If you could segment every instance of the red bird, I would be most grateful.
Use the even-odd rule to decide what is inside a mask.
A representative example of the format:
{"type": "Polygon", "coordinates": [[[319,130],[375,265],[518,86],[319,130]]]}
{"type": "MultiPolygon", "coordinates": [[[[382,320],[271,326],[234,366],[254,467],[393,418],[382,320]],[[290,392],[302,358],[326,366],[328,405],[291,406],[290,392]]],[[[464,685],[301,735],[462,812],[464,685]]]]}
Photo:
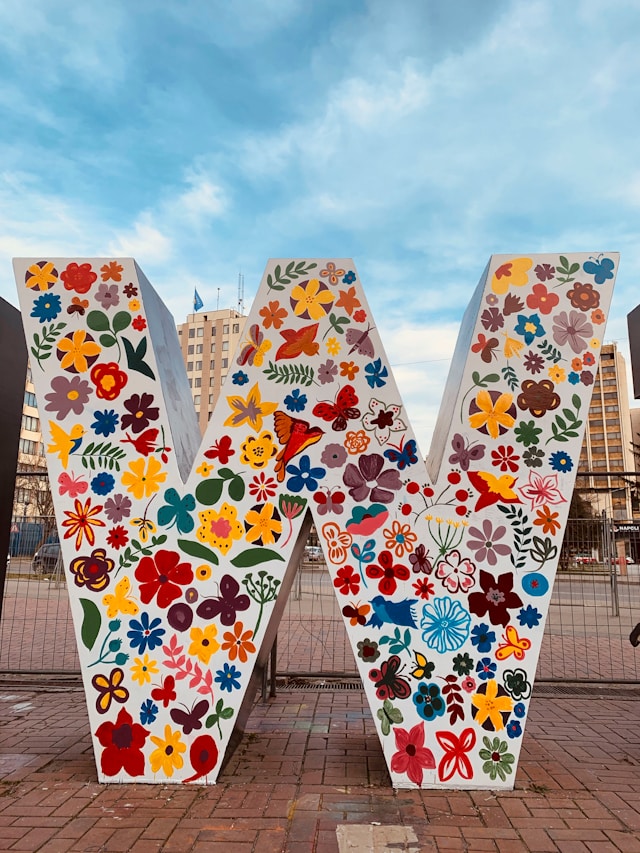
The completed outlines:
{"type": "Polygon", "coordinates": [[[310,427],[309,423],[303,420],[294,418],[279,410],[274,413],[274,421],[275,431],[279,441],[283,448],[276,457],[275,471],[279,482],[283,482],[285,478],[285,470],[288,463],[305,449],[319,441],[324,431],[316,426],[310,427]]]}

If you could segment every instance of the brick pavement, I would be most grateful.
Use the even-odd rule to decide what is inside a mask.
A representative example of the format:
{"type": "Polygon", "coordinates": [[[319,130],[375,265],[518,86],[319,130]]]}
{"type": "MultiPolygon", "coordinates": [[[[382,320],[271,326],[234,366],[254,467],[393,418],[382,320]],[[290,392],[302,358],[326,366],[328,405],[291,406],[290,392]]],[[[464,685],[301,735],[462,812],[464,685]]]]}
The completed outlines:
{"type": "Polygon", "coordinates": [[[97,784],[81,689],[34,688],[5,679],[0,687],[0,850],[55,853],[105,851],[192,853],[219,851],[226,853],[336,853],[344,851],[496,851],[502,853],[561,851],[568,853],[640,853],[640,702],[637,688],[623,694],[565,698],[533,698],[514,792],[392,791],[362,691],[284,690],[267,705],[255,704],[245,736],[214,787],[97,784]]]}

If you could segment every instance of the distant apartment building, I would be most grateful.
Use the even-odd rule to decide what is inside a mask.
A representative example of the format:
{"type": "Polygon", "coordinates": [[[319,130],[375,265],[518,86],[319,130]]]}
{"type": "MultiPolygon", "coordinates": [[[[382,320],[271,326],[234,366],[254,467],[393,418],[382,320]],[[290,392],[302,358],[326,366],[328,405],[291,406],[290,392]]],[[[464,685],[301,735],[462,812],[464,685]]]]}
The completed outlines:
{"type": "Polygon", "coordinates": [[[177,325],[178,335],[201,431],[205,431],[223,382],[232,366],[232,359],[243,334],[246,316],[233,309],[205,311],[188,315],[186,322],[177,325]]]}
{"type": "Polygon", "coordinates": [[[589,501],[596,512],[604,510],[616,521],[632,520],[634,489],[628,478],[617,476],[615,472],[633,471],[636,467],[632,447],[632,429],[625,362],[615,343],[602,345],[600,364],[595,378],[585,437],[581,453],[576,486],[582,497],[589,501]],[[591,476],[592,472],[596,474],[607,474],[607,476],[591,476]]]}
{"type": "Polygon", "coordinates": [[[48,507],[49,501],[45,497],[49,490],[48,484],[46,462],[42,440],[41,427],[30,367],[28,367],[27,372],[20,433],[16,485],[14,496],[14,516],[37,516],[41,514],[45,505],[48,507]],[[34,473],[42,476],[33,476],[34,473]]]}

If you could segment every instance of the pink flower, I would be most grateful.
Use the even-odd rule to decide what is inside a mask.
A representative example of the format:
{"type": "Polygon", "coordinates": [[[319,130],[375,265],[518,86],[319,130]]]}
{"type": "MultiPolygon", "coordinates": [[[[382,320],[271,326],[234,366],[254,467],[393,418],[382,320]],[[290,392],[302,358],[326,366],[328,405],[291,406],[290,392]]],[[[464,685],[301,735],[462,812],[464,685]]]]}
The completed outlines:
{"type": "Polygon", "coordinates": [[[566,502],[566,498],[561,493],[558,487],[558,478],[557,474],[543,476],[532,471],[529,475],[529,483],[517,488],[523,497],[531,502],[531,510],[546,504],[557,504],[566,502]]]}
{"type": "Polygon", "coordinates": [[[422,782],[423,776],[423,769],[435,769],[436,765],[433,753],[428,749],[424,747],[425,734],[424,729],[424,723],[419,723],[408,731],[400,728],[394,728],[397,751],[391,758],[391,770],[395,773],[406,773],[410,781],[419,786],[422,782]]]}
{"type": "Polygon", "coordinates": [[[443,584],[448,591],[455,594],[459,591],[467,592],[474,584],[475,564],[467,558],[462,558],[459,550],[453,550],[439,563],[436,572],[436,576],[443,581],[443,584]]]}

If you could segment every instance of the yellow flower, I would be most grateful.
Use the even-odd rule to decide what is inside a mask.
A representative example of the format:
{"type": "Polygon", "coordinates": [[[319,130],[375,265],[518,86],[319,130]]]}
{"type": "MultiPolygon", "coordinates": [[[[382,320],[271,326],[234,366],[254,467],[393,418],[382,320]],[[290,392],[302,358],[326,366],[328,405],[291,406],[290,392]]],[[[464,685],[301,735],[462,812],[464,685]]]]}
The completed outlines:
{"type": "Polygon", "coordinates": [[[148,655],[145,653],[142,659],[136,657],[131,668],[132,679],[137,682],[142,686],[145,684],[151,683],[151,675],[159,673],[155,660],[150,660],[148,655]]]}
{"type": "Polygon", "coordinates": [[[296,285],[291,292],[291,300],[296,303],[294,310],[295,315],[299,316],[306,312],[311,319],[316,321],[321,319],[328,313],[329,307],[333,304],[334,298],[333,293],[325,287],[321,291],[319,279],[310,279],[304,286],[300,285],[296,285]]]}
{"type": "Polygon", "coordinates": [[[201,525],[198,529],[197,536],[199,540],[210,545],[226,555],[232,546],[234,540],[240,540],[244,534],[244,527],[237,519],[237,510],[235,506],[231,506],[224,502],[218,512],[212,508],[199,513],[201,525]]]}
{"type": "Polygon", "coordinates": [[[195,571],[195,575],[196,579],[204,581],[208,580],[211,576],[212,572],[211,566],[207,564],[202,564],[197,567],[195,571]]]}
{"type": "Polygon", "coordinates": [[[524,257],[512,259],[502,264],[494,273],[492,279],[492,289],[495,293],[502,294],[506,293],[510,285],[513,286],[522,286],[527,284],[528,280],[528,271],[532,265],[532,259],[524,257]]]}
{"type": "Polygon", "coordinates": [[[208,477],[213,470],[214,466],[204,461],[196,468],[196,473],[197,473],[204,478],[208,477]]]}
{"type": "Polygon", "coordinates": [[[326,348],[329,355],[334,356],[338,355],[341,349],[341,345],[335,337],[330,337],[326,342],[326,348]]]}
{"type": "Polygon", "coordinates": [[[257,382],[249,392],[246,400],[239,395],[227,397],[227,402],[232,410],[232,414],[224,422],[224,427],[237,427],[247,423],[257,432],[262,431],[263,418],[271,414],[276,410],[278,403],[262,402],[260,389],[257,382]]]}
{"type": "Polygon", "coordinates": [[[277,447],[274,443],[271,433],[264,431],[258,437],[250,436],[241,444],[241,452],[240,460],[242,464],[248,464],[254,469],[260,470],[266,467],[272,457],[276,455],[277,451],[277,447]]]}
{"type": "Polygon", "coordinates": [[[509,337],[508,334],[503,332],[504,337],[505,335],[504,355],[508,358],[520,356],[519,355],[524,346],[523,341],[509,337]]]}
{"type": "Polygon", "coordinates": [[[513,709],[513,701],[509,695],[498,696],[498,684],[495,679],[491,679],[486,682],[487,686],[485,694],[477,693],[471,697],[472,704],[478,709],[475,718],[475,722],[482,727],[487,720],[492,724],[494,732],[504,728],[504,724],[502,713],[509,712],[513,709]]]}
{"type": "Polygon", "coordinates": [[[202,663],[208,665],[211,657],[219,650],[220,646],[216,639],[217,633],[217,628],[214,623],[210,623],[203,629],[197,627],[190,629],[190,637],[192,641],[189,647],[189,654],[197,656],[202,663]]]}
{"type": "Polygon", "coordinates": [[[141,309],[141,304],[139,300],[137,299],[132,299],[128,304],[129,310],[132,312],[137,312],[141,309]]]}
{"type": "Polygon", "coordinates": [[[126,471],[122,474],[121,481],[134,496],[138,501],[144,497],[150,497],[160,489],[160,484],[164,482],[168,474],[161,471],[162,465],[155,457],[149,457],[147,469],[145,471],[145,457],[142,457],[129,463],[130,471],[126,471]]]}
{"type": "Polygon", "coordinates": [[[511,429],[515,423],[515,418],[507,412],[513,404],[513,396],[509,393],[502,393],[493,404],[490,393],[483,388],[477,395],[475,402],[480,411],[469,416],[470,426],[476,430],[486,426],[490,436],[495,440],[500,434],[500,427],[511,429]]]}
{"type": "Polygon", "coordinates": [[[555,383],[560,383],[566,381],[566,371],[562,368],[557,365],[553,365],[555,366],[549,368],[548,371],[549,378],[555,383]]]}
{"type": "Polygon", "coordinates": [[[280,534],[282,531],[282,522],[277,518],[272,518],[276,507],[271,503],[267,501],[259,512],[252,509],[245,516],[245,520],[250,526],[245,538],[249,542],[253,542],[261,538],[263,545],[274,544],[276,540],[274,534],[280,534]]]}
{"type": "Polygon", "coordinates": [[[328,546],[328,554],[330,562],[337,565],[343,564],[347,558],[348,549],[352,542],[352,535],[348,532],[341,530],[338,525],[333,522],[330,522],[323,525],[322,530],[322,534],[328,546]]]}
{"type": "Polygon", "coordinates": [[[165,725],[164,739],[151,735],[151,741],[158,747],[150,755],[150,761],[152,772],[157,773],[161,768],[166,777],[171,777],[175,769],[181,769],[184,762],[182,755],[186,750],[186,745],[181,742],[181,735],[180,730],[172,731],[170,725],[165,725]]]}
{"type": "Polygon", "coordinates": [[[87,334],[84,329],[79,329],[72,333],[72,337],[65,337],[58,341],[57,348],[60,353],[63,353],[60,366],[65,370],[72,367],[79,373],[87,372],[89,365],[87,359],[98,356],[101,351],[101,347],[92,340],[86,341],[87,334]]]}
{"type": "Polygon", "coordinates": [[[596,349],[600,346],[600,340],[596,338],[593,338],[590,342],[590,344],[591,348],[596,349]]]}
{"type": "Polygon", "coordinates": [[[384,529],[383,532],[386,542],[386,548],[394,550],[397,557],[402,558],[405,553],[411,553],[414,549],[414,544],[417,540],[417,535],[412,532],[409,524],[402,524],[398,521],[394,519],[391,529],[384,529]]]}
{"type": "Polygon", "coordinates": [[[27,287],[34,290],[43,291],[49,290],[54,283],[58,280],[58,275],[53,263],[49,262],[46,263],[42,262],[43,264],[42,268],[38,263],[34,264],[29,267],[25,278],[27,287]]]}

